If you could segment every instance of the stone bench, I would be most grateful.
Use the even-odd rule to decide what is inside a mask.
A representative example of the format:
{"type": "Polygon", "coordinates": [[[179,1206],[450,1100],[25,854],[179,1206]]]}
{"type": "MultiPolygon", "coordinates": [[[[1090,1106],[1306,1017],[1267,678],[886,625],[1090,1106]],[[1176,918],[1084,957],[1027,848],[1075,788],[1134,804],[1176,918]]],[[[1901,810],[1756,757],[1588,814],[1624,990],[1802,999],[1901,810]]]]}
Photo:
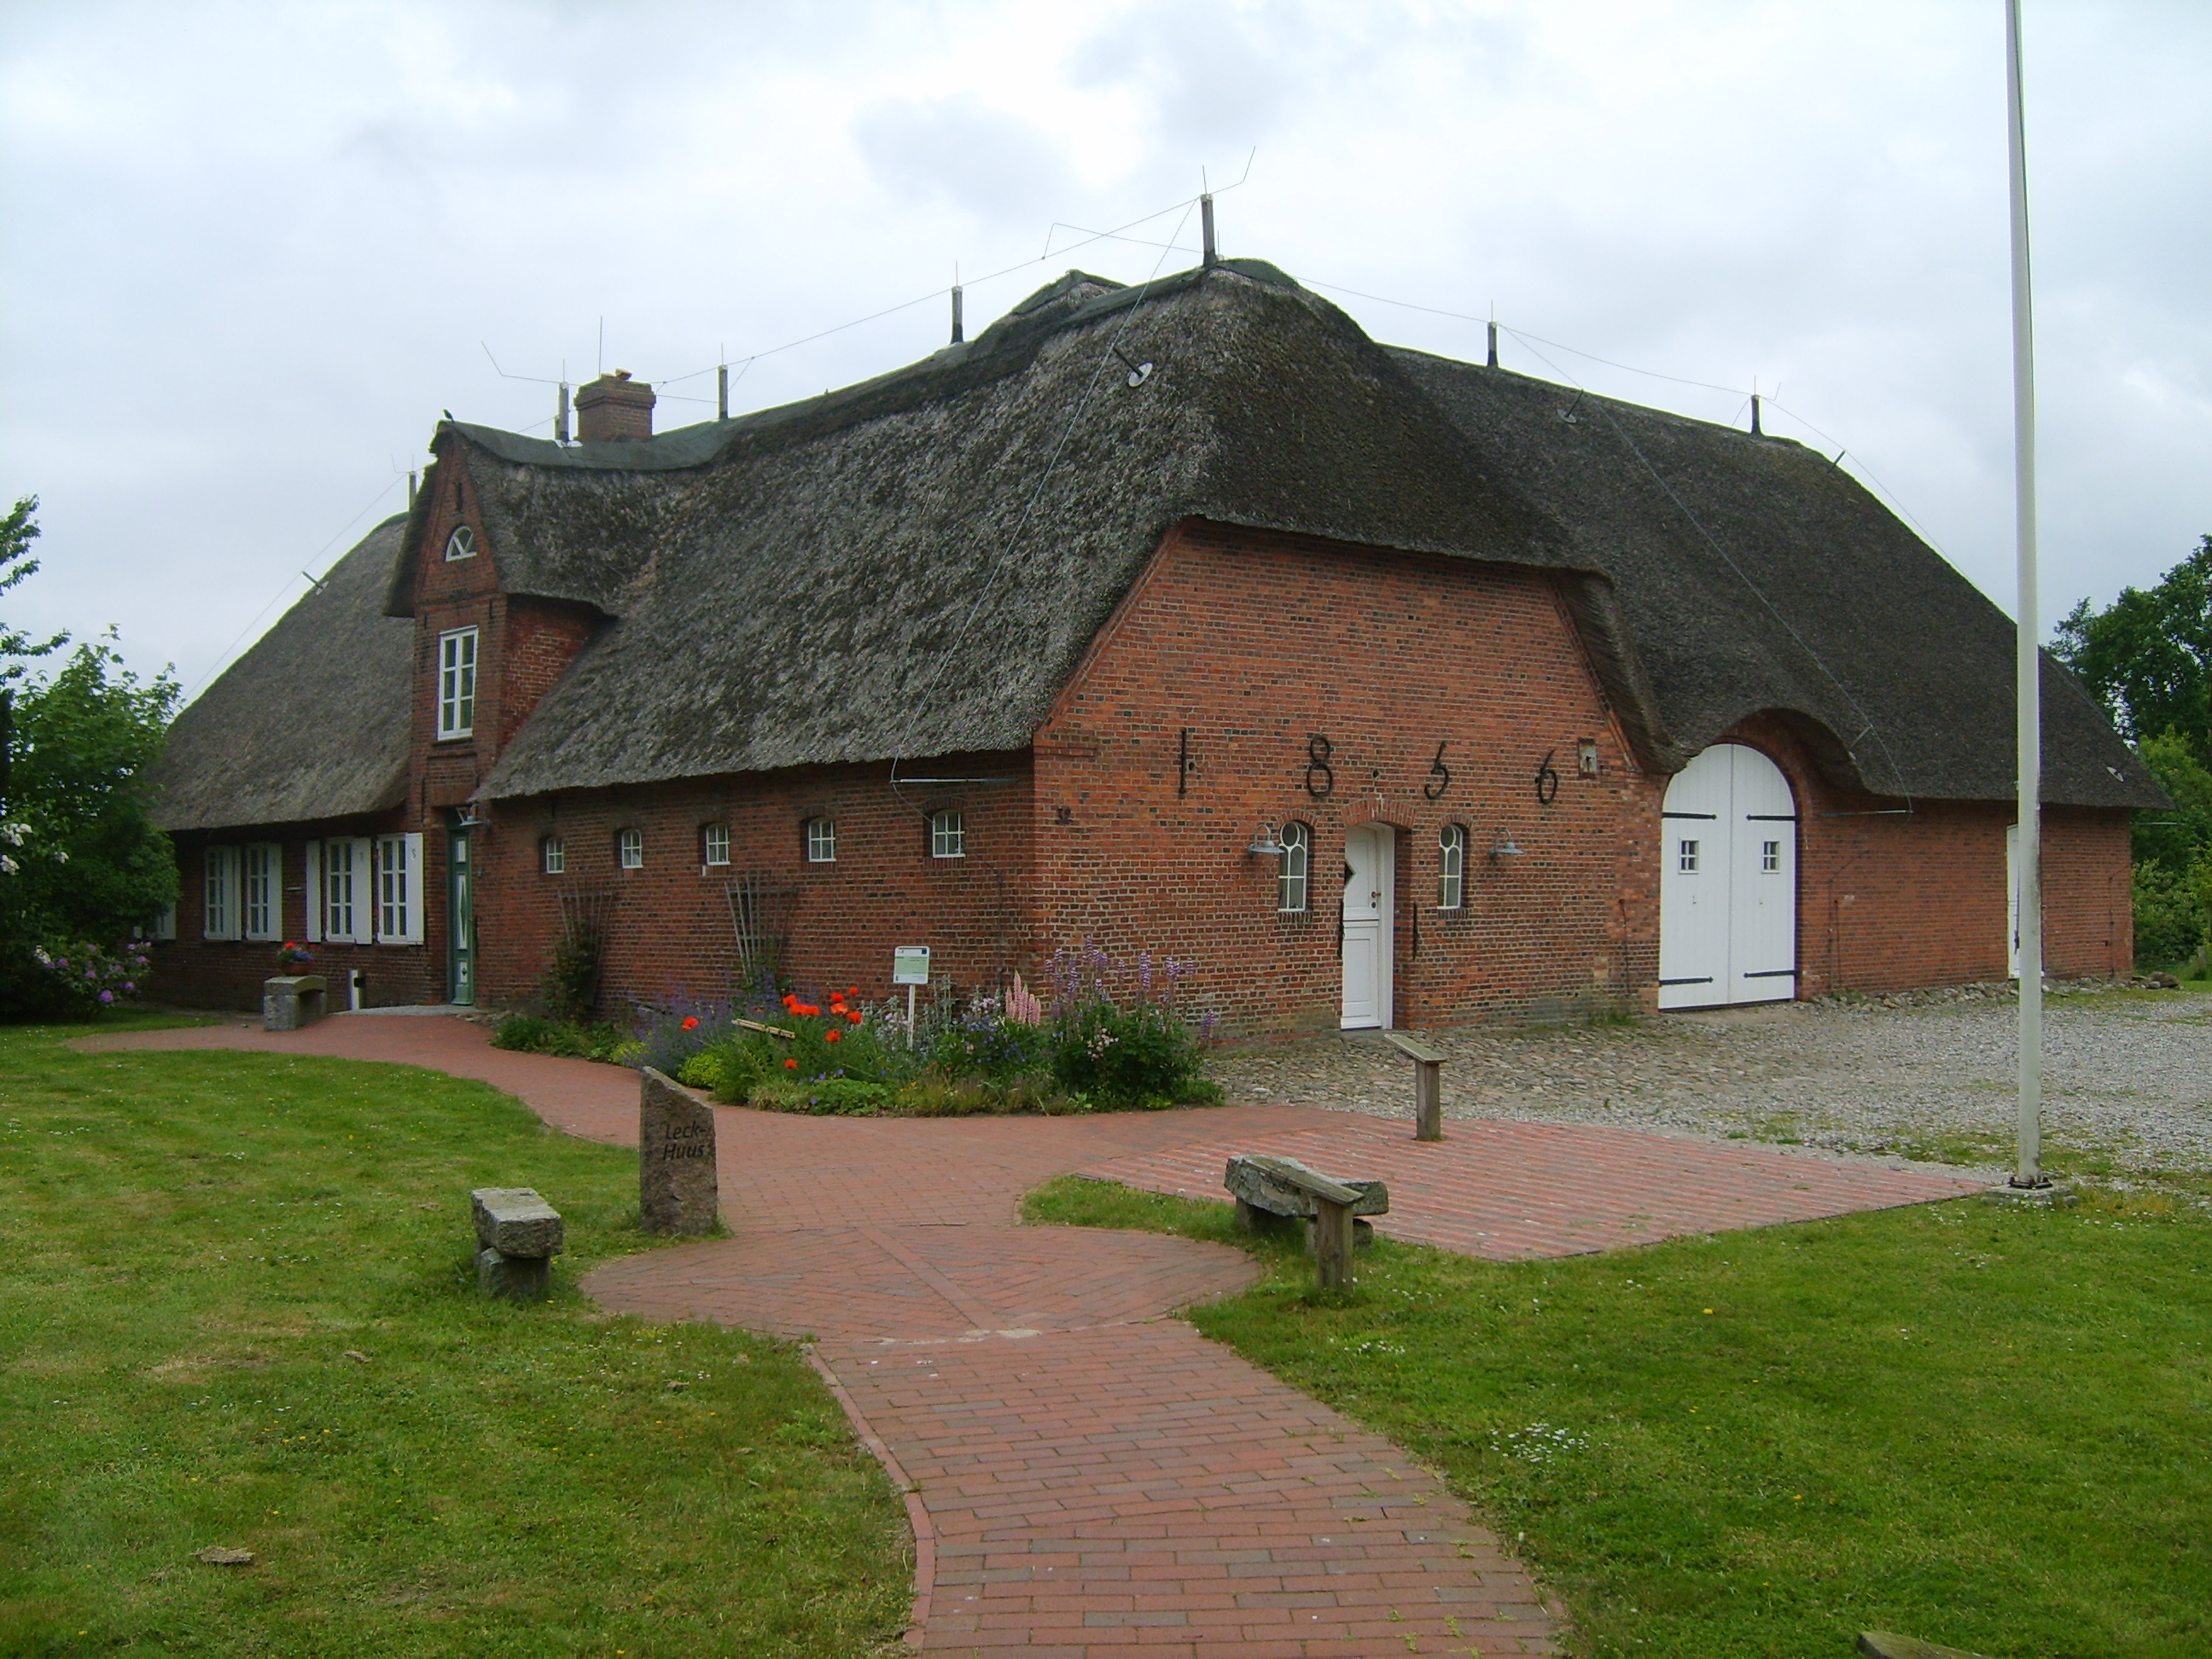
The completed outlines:
{"type": "Polygon", "coordinates": [[[563,1218],[532,1188],[483,1188],[471,1191],[472,1211],[479,1246],[477,1262],[480,1295],[522,1301],[544,1300],[550,1290],[550,1259],[563,1249],[563,1218]]]}
{"type": "Polygon", "coordinates": [[[1230,1158],[1223,1183],[1236,1200],[1237,1225],[1246,1231],[1264,1231],[1297,1219],[1307,1222],[1321,1289],[1327,1291],[1350,1287],[1354,1279],[1353,1253],[1361,1231],[1371,1238],[1371,1225],[1358,1218],[1389,1212],[1386,1184],[1380,1180],[1339,1182],[1297,1160],[1268,1155],[1241,1154],[1230,1158]]]}
{"type": "Polygon", "coordinates": [[[301,1029],[322,1018],[326,1012],[326,982],[321,975],[273,976],[264,981],[263,1016],[265,1031],[285,1031],[301,1029]]]}
{"type": "Polygon", "coordinates": [[[1441,1066],[1447,1055],[1408,1033],[1389,1030],[1382,1033],[1384,1040],[1415,1062],[1414,1139],[1424,1141],[1441,1141],[1441,1066]]]}

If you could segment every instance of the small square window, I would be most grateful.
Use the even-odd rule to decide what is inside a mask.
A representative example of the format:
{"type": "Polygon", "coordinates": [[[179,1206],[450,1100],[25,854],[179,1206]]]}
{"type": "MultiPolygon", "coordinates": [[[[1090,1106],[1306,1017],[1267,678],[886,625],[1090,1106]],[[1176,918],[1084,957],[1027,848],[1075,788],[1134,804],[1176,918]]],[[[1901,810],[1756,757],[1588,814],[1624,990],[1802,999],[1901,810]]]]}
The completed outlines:
{"type": "Polygon", "coordinates": [[[618,832],[617,842],[617,863],[621,868],[628,870],[641,869],[645,864],[641,830],[635,828],[626,828],[618,832]]]}
{"type": "Polygon", "coordinates": [[[447,540],[444,556],[448,562],[474,557],[477,550],[472,530],[465,525],[455,528],[447,540]]]}
{"type": "MultiPolygon", "coordinates": [[[[835,820],[826,816],[808,819],[805,825],[805,854],[807,861],[814,863],[831,863],[836,860],[836,831],[835,820]]],[[[933,819],[933,848],[935,823],[933,819]]],[[[938,853],[939,856],[957,855],[938,853]]]]}
{"type": "Polygon", "coordinates": [[[964,858],[964,815],[958,809],[944,809],[931,813],[931,855],[935,858],[964,858]]]}
{"type": "Polygon", "coordinates": [[[1678,842],[1678,872],[1684,873],[1696,873],[1698,869],[1699,842],[1693,840],[1684,840],[1678,842]]]}
{"type": "Polygon", "coordinates": [[[722,823],[711,823],[704,826],[702,832],[702,863],[711,866],[727,866],[731,861],[729,826],[722,823]]]}
{"type": "Polygon", "coordinates": [[[563,840],[559,836],[547,836],[541,839],[542,870],[546,874],[560,874],[565,872],[565,850],[563,840]]]}
{"type": "Polygon", "coordinates": [[[1762,843],[1762,871],[1765,872],[1778,872],[1781,868],[1781,843],[1778,841],[1768,841],[1762,843]]]}

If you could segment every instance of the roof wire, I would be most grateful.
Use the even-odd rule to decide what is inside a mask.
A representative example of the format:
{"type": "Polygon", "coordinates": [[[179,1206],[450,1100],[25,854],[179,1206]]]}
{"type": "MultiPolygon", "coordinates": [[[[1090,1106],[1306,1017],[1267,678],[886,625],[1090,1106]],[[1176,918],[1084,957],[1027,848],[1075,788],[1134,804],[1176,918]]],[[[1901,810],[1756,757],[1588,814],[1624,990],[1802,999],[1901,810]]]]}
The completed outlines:
{"type": "MultiPolygon", "coordinates": [[[[1152,272],[1136,291],[1104,349],[1099,356],[1012,530],[994,553],[969,608],[946,646],[938,653],[931,673],[916,691],[915,701],[932,690],[950,663],[951,653],[970,629],[992,592],[993,581],[1011,551],[1021,545],[1030,520],[1107,368],[1121,356],[1121,343],[1165,264],[1168,249],[1164,249],[1152,272]]],[[[903,756],[893,755],[887,781],[894,795],[910,810],[921,812],[899,788],[898,769],[903,756]]],[[[1198,198],[1187,202],[1175,234],[1178,236],[1198,198]]]]}
{"type": "MultiPolygon", "coordinates": [[[[181,701],[187,702],[231,664],[239,647],[265,616],[289,591],[291,578],[288,577],[274,595],[266,602],[208,669],[185,691],[181,701]]],[[[399,481],[396,474],[374,497],[311,556],[307,563],[313,564],[380,502],[399,481]]],[[[306,577],[314,592],[320,592],[321,583],[303,570],[300,574],[306,577]]]]}

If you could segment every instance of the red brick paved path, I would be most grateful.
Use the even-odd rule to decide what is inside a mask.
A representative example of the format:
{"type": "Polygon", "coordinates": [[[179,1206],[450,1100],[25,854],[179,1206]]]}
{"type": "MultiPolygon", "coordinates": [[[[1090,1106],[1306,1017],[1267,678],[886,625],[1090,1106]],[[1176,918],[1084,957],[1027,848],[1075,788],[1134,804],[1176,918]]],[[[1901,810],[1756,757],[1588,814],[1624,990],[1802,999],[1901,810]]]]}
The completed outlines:
{"type": "MultiPolygon", "coordinates": [[[[696,1317],[818,1340],[815,1360],[907,1495],[918,1545],[915,1640],[925,1649],[997,1659],[1319,1659],[1319,1656],[1553,1652],[1555,1625],[1528,1576],[1448,1492],[1389,1444],[1164,1316],[1249,1284],[1255,1270],[1240,1251],[1152,1235],[1018,1227],[1020,1194],[1071,1169],[1154,1189],[1215,1196],[1229,1152],[1285,1152],[1338,1175],[1390,1182],[1389,1233],[1484,1256],[1557,1255],[1666,1237],[1953,1196],[1968,1185],[1920,1173],[1599,1129],[1453,1121],[1441,1146],[1412,1143],[1406,1125],[1310,1109],[1267,1107],[1076,1119],[839,1120],[720,1111],[720,1190],[735,1237],[617,1260],[590,1274],[585,1287],[608,1305],[658,1320],[696,1317]]],[[[634,1145],[636,1083],[617,1068],[489,1049],[482,1028],[441,1017],[349,1016],[284,1035],[240,1024],[87,1040],[88,1048],[237,1048],[407,1062],[495,1083],[571,1133],[634,1145]]]]}

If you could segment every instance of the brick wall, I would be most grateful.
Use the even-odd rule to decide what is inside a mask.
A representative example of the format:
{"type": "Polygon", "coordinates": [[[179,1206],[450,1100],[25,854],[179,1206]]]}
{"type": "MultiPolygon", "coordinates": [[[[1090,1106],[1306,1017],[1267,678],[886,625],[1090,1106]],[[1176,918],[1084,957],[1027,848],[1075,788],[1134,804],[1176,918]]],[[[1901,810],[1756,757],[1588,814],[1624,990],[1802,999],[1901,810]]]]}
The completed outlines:
{"type": "MultiPolygon", "coordinates": [[[[153,945],[154,970],[149,994],[159,1000],[191,1007],[258,1009],[263,980],[276,973],[279,943],[307,939],[307,905],[318,896],[307,892],[307,847],[310,841],[394,832],[400,828],[396,813],[375,817],[174,835],[182,879],[175,939],[153,945]],[[205,939],[205,853],[210,846],[238,847],[273,842],[283,848],[283,899],[278,939],[267,941],[205,939]]],[[[442,963],[424,945],[313,943],[313,971],[326,976],[331,1008],[345,1006],[347,972],[356,969],[367,974],[368,1005],[378,1006],[439,1001],[444,994],[442,963]]]]}
{"type": "Polygon", "coordinates": [[[1172,532],[1037,736],[1036,805],[1039,881],[1032,957],[1091,939],[1118,957],[1146,948],[1195,962],[1194,1000],[1218,1010],[1231,1031],[1336,1028],[1340,1012],[1340,912],[1346,832],[1371,821],[1393,826],[1396,848],[1396,1024],[1415,1026],[1585,1009],[1613,1002],[1656,974],[1656,805],[1603,706],[1552,578],[1540,572],[1346,548],[1292,537],[1187,523],[1172,532]],[[1313,878],[1307,915],[1278,915],[1275,860],[1244,854],[1258,824],[1291,819],[1312,827],[1313,878]],[[1446,823],[1464,825],[1469,840],[1462,908],[1438,908],[1438,836],[1446,823]],[[1559,779],[1555,797],[1540,801],[1535,778],[1547,756],[1559,779]],[[1328,739],[1328,772],[1310,771],[1316,735],[1328,739]],[[1595,744],[1596,775],[1577,769],[1582,744],[1595,744]],[[1493,861],[1489,849],[1508,836],[1522,852],[1493,861]],[[1179,757],[1187,732],[1191,769],[1178,794],[1179,757]]]}
{"type": "Polygon", "coordinates": [[[679,995],[718,996],[734,981],[738,953],[728,889],[747,873],[790,892],[787,972],[810,988],[857,986],[870,998],[887,997],[894,945],[930,945],[934,970],[964,989],[993,988],[1020,962],[1031,817],[1027,759],[1020,755],[967,755],[908,763],[903,770],[918,776],[1011,779],[1006,782],[890,788],[888,764],[804,769],[778,774],[572,793],[495,804],[477,844],[480,1000],[499,1006],[534,999],[562,926],[562,893],[580,906],[607,895],[603,1015],[679,995]],[[927,814],[942,807],[963,811],[967,854],[955,860],[932,856],[927,814]],[[835,862],[808,862],[803,826],[811,817],[830,817],[837,831],[835,862]],[[620,868],[616,838],[625,828],[641,831],[643,868],[620,868]],[[704,864],[706,826],[729,828],[730,864],[704,864]],[[544,872],[543,841],[558,836],[566,870],[544,872]]]}

